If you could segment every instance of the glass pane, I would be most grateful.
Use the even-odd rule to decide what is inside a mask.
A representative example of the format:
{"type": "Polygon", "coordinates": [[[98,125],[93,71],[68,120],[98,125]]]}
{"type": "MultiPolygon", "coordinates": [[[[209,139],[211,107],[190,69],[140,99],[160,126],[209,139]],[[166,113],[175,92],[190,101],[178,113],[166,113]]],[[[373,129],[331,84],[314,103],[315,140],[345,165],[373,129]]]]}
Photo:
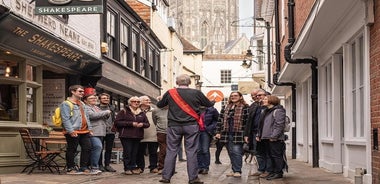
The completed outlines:
{"type": "Polygon", "coordinates": [[[36,67],[29,65],[27,65],[26,68],[26,79],[30,81],[36,81],[36,67]]]}
{"type": "Polygon", "coordinates": [[[0,85],[0,122],[1,120],[8,121],[18,121],[19,119],[19,112],[18,114],[19,107],[18,85],[0,85]]]}
{"type": "Polygon", "coordinates": [[[36,99],[35,90],[36,89],[31,88],[27,88],[26,98],[27,100],[27,121],[30,122],[35,122],[36,120],[36,115],[35,111],[36,107],[36,103],[35,97],[36,99]]]}

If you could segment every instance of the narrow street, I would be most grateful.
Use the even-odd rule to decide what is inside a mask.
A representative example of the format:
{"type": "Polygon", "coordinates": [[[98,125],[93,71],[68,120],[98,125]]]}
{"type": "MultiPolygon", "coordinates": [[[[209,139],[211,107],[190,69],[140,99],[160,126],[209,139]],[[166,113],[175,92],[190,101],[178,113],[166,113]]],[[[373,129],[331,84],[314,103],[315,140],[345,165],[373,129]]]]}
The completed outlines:
{"type": "MultiPolygon", "coordinates": [[[[205,184],[238,184],[242,183],[259,184],[285,184],[289,183],[294,184],[349,184],[354,182],[346,178],[341,174],[333,174],[319,168],[313,168],[302,162],[289,159],[289,172],[284,174],[284,178],[271,181],[269,181],[255,177],[248,177],[248,173],[256,171],[256,166],[253,164],[244,163],[242,177],[240,178],[226,177],[226,174],[230,172],[230,168],[228,156],[226,150],[223,150],[221,155],[222,165],[214,164],[214,155],[215,149],[211,147],[212,158],[212,162],[210,166],[210,171],[208,175],[198,175],[205,184]]],[[[29,175],[25,174],[0,174],[1,184],[17,184],[21,183],[36,184],[56,184],[60,183],[81,184],[110,184],[125,183],[148,184],[155,183],[159,184],[158,180],[161,178],[161,175],[149,173],[148,168],[142,175],[126,175],[122,174],[123,168],[122,164],[113,164],[112,166],[119,172],[113,173],[103,173],[100,175],[72,175],[60,174],[62,175],[48,173],[48,172],[41,173],[37,171],[29,175]]],[[[184,184],[188,183],[186,167],[186,162],[177,162],[177,174],[175,174],[171,180],[171,184],[184,184]]]]}

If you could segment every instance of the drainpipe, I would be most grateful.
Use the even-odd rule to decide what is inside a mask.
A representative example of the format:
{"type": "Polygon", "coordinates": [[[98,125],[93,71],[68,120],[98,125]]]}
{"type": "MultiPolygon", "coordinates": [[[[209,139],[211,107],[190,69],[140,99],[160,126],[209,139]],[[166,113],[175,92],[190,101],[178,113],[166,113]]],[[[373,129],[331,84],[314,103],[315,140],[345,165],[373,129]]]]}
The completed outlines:
{"type": "Polygon", "coordinates": [[[270,47],[271,49],[270,42],[270,32],[271,34],[270,29],[271,27],[268,21],[266,21],[265,24],[266,29],[267,33],[267,54],[268,52],[267,57],[267,71],[268,69],[267,73],[268,81],[267,79],[268,83],[268,87],[272,88],[271,79],[271,56],[270,51],[271,51],[270,47]]]}
{"type": "Polygon", "coordinates": [[[292,159],[296,159],[297,149],[296,150],[297,143],[296,145],[297,140],[296,133],[296,84],[291,82],[278,82],[278,79],[281,69],[280,57],[281,53],[280,33],[279,22],[279,1],[275,0],[275,40],[276,46],[275,46],[277,58],[276,56],[276,71],[273,75],[273,84],[277,85],[278,86],[290,86],[292,91],[292,110],[291,112],[292,122],[294,122],[294,126],[292,126],[292,159]]]}
{"type": "Polygon", "coordinates": [[[311,93],[312,105],[312,147],[313,151],[312,153],[313,159],[312,161],[313,167],[319,167],[319,153],[318,120],[318,81],[317,58],[291,59],[291,48],[295,42],[294,33],[294,8],[295,4],[294,0],[288,0],[288,16],[289,20],[288,25],[288,43],[284,49],[284,55],[285,59],[288,63],[295,64],[310,64],[312,72],[312,95],[311,93]]]}

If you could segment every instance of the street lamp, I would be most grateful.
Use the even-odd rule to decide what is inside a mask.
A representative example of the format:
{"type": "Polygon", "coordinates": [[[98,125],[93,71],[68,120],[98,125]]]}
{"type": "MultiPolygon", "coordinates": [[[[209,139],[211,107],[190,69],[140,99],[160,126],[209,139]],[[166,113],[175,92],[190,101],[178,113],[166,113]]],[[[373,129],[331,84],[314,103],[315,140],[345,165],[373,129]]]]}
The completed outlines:
{"type": "Polygon", "coordinates": [[[268,52],[267,59],[267,67],[268,77],[267,75],[268,79],[268,86],[271,87],[272,87],[271,80],[271,63],[270,52],[271,54],[270,49],[270,30],[271,28],[270,23],[263,18],[261,17],[255,17],[256,22],[257,21],[260,21],[265,22],[265,26],[264,26],[267,32],[267,54],[268,52]]]}

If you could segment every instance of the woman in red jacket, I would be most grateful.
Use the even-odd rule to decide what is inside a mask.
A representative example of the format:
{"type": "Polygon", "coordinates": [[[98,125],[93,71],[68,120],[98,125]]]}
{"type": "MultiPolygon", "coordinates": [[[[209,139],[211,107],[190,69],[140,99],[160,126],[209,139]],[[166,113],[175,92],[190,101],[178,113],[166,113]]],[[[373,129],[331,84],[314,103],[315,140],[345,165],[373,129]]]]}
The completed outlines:
{"type": "Polygon", "coordinates": [[[150,125],[148,119],[143,111],[139,108],[140,102],[139,97],[135,96],[128,99],[128,105],[116,115],[115,124],[119,133],[119,137],[123,147],[123,154],[124,170],[126,175],[140,174],[140,170],[138,169],[136,164],[137,152],[140,141],[144,138],[144,128],[148,128],[150,125]]]}

